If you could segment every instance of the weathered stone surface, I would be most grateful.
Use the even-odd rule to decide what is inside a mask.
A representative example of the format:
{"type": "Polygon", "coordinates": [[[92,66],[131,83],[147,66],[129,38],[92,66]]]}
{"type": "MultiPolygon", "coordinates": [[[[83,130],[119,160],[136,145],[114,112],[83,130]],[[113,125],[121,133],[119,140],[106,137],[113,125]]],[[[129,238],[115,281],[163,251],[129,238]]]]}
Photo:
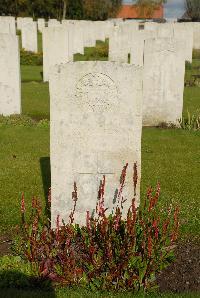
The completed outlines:
{"type": "Polygon", "coordinates": [[[193,29],[194,46],[194,49],[200,49],[200,22],[194,22],[192,23],[187,23],[187,25],[192,27],[193,29]]]}
{"type": "MultiPolygon", "coordinates": [[[[129,163],[126,182],[123,193],[124,198],[128,200],[124,204],[124,212],[126,212],[134,195],[133,178],[133,164],[137,161],[138,169],[138,181],[140,181],[141,163],[142,91],[142,69],[132,65],[107,62],[76,62],[56,66],[50,76],[51,120],[51,145],[52,209],[52,226],[55,226],[57,215],[67,223],[73,207],[72,194],[74,180],[77,184],[78,190],[78,198],[75,216],[75,222],[85,224],[86,210],[92,214],[96,207],[98,186],[102,177],[106,174],[105,201],[105,206],[110,213],[115,206],[116,190],[119,186],[119,179],[124,164],[129,163]]],[[[139,205],[139,184],[138,182],[136,200],[139,205]]]]}
{"type": "Polygon", "coordinates": [[[48,23],[48,27],[56,27],[61,25],[61,23],[56,19],[49,19],[48,23]]]}
{"type": "Polygon", "coordinates": [[[80,21],[76,21],[73,23],[69,23],[65,25],[68,32],[68,34],[69,42],[68,40],[69,46],[69,60],[72,61],[73,61],[73,55],[77,53],[84,54],[84,32],[81,24],[80,21]]]}
{"type": "Polygon", "coordinates": [[[14,17],[6,16],[0,16],[0,33],[7,34],[14,34],[14,35],[16,34],[16,30],[15,19],[14,17]]]}
{"type": "Polygon", "coordinates": [[[143,97],[143,125],[152,126],[158,125],[164,122],[169,123],[178,124],[178,119],[182,118],[183,98],[184,83],[185,63],[183,57],[180,53],[180,46],[176,40],[163,38],[161,39],[149,39],[145,41],[144,60],[143,97]]]}
{"type": "Polygon", "coordinates": [[[136,31],[132,33],[130,49],[130,63],[135,65],[142,66],[144,65],[144,44],[145,40],[156,37],[156,31],[142,30],[140,31],[136,31]]]}
{"type": "Polygon", "coordinates": [[[113,61],[117,62],[126,63],[128,62],[128,56],[131,52],[132,44],[135,40],[134,34],[136,34],[136,38],[139,31],[137,22],[125,22],[121,24],[118,24],[120,25],[114,27],[112,35],[110,36],[109,43],[109,61],[113,61]]]}
{"type": "Polygon", "coordinates": [[[45,19],[39,18],[37,21],[38,27],[38,31],[42,33],[42,32],[45,27],[45,19]]]}
{"type": "Polygon", "coordinates": [[[17,17],[17,30],[21,30],[22,24],[22,22],[23,18],[21,17],[17,17]]]}
{"type": "Polygon", "coordinates": [[[35,22],[26,22],[22,24],[22,48],[26,50],[27,51],[29,51],[37,53],[38,51],[37,31],[37,23],[35,22]]]}
{"type": "Polygon", "coordinates": [[[46,83],[49,79],[49,74],[51,67],[57,64],[68,62],[70,60],[69,53],[69,38],[68,31],[65,26],[58,26],[56,27],[44,28],[43,31],[43,79],[46,83]]]}
{"type": "Polygon", "coordinates": [[[130,52],[130,45],[128,41],[129,37],[129,35],[127,31],[126,30],[125,31],[123,26],[115,26],[113,30],[113,32],[109,39],[109,61],[124,63],[127,63],[128,61],[128,55],[130,52]]]}
{"type": "Polygon", "coordinates": [[[0,113],[6,116],[14,114],[20,114],[21,110],[21,92],[20,71],[19,50],[19,46],[18,37],[12,34],[0,34],[0,70],[1,68],[0,75],[0,113]]]}
{"type": "Polygon", "coordinates": [[[193,29],[190,27],[185,25],[185,23],[174,23],[173,26],[174,31],[173,32],[173,37],[178,41],[179,41],[181,47],[180,50],[182,53],[184,57],[185,61],[192,62],[193,46],[193,29]]]}
{"type": "Polygon", "coordinates": [[[146,23],[144,28],[150,30],[156,34],[157,35],[153,37],[162,38],[174,38],[179,41],[180,44],[182,49],[181,53],[186,61],[192,62],[192,58],[193,40],[193,29],[188,27],[187,23],[177,23],[169,22],[171,23],[160,24],[150,23],[146,23]]]}

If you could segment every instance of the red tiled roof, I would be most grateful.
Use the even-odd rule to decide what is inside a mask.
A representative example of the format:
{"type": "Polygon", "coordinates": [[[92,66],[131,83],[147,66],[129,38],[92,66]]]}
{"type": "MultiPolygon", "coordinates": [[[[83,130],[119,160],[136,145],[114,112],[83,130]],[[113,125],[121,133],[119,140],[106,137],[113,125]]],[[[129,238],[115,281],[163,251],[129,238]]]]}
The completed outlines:
{"type": "Polygon", "coordinates": [[[156,9],[151,17],[149,17],[147,13],[146,16],[144,11],[144,15],[140,15],[139,10],[137,5],[122,5],[121,9],[120,10],[117,15],[117,18],[130,19],[162,19],[164,16],[164,9],[162,4],[158,9],[156,9]]]}

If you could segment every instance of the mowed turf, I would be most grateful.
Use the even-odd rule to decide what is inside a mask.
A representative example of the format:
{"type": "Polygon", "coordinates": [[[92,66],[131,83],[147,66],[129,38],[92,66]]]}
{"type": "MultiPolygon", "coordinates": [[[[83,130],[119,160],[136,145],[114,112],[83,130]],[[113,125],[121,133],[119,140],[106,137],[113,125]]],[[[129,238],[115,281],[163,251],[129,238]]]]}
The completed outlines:
{"type": "MultiPolygon", "coordinates": [[[[200,234],[200,225],[199,221],[200,211],[200,199],[199,186],[200,164],[200,132],[194,132],[179,130],[167,129],[143,128],[142,147],[142,196],[143,198],[148,186],[155,186],[158,181],[161,183],[161,200],[160,202],[163,207],[170,203],[177,204],[181,207],[182,233],[191,235],[200,234]]],[[[0,228],[9,232],[10,228],[20,223],[20,198],[23,191],[25,194],[28,210],[30,208],[32,195],[39,196],[42,201],[43,207],[45,207],[45,200],[43,182],[44,175],[50,176],[47,171],[48,165],[44,163],[46,157],[49,157],[49,129],[44,127],[23,127],[5,126],[0,128],[0,192],[1,196],[0,207],[0,228]]],[[[45,187],[47,188],[50,181],[46,181],[45,187]]]]}
{"type": "Polygon", "coordinates": [[[49,119],[50,117],[49,102],[49,87],[48,83],[43,83],[42,78],[42,66],[32,66],[22,65],[21,68],[21,72],[22,86],[21,84],[22,92],[22,114],[26,115],[36,120],[45,119],[49,119]]]}
{"type": "Polygon", "coordinates": [[[142,294],[134,294],[129,292],[119,293],[114,293],[93,291],[93,292],[85,289],[77,288],[56,288],[55,290],[49,291],[43,291],[38,289],[36,290],[27,290],[7,289],[3,289],[1,290],[2,298],[8,298],[12,297],[19,298],[56,298],[54,297],[61,298],[84,298],[82,297],[89,298],[142,298],[146,297],[151,298],[172,298],[170,297],[177,298],[197,298],[199,297],[199,293],[181,293],[183,294],[167,293],[159,294],[154,293],[146,295],[142,294]]]}

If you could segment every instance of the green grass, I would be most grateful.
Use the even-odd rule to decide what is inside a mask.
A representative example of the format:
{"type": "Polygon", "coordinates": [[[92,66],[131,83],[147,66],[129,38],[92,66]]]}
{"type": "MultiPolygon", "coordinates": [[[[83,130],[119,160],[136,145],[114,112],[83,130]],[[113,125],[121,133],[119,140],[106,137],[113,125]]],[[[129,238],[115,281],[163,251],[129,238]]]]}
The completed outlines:
{"type": "Polygon", "coordinates": [[[27,82],[37,81],[38,82],[42,82],[43,79],[42,78],[43,67],[41,66],[33,66],[25,65],[21,65],[21,77],[22,83],[27,82]]]}
{"type": "MultiPolygon", "coordinates": [[[[157,181],[160,181],[162,189],[161,205],[164,206],[168,203],[178,203],[181,207],[181,216],[183,225],[182,230],[183,235],[188,234],[194,236],[195,234],[200,235],[200,223],[198,219],[200,215],[200,202],[199,185],[200,163],[200,132],[192,132],[188,131],[150,128],[143,129],[142,148],[142,194],[144,195],[149,185],[156,185],[157,181]]],[[[24,191],[29,208],[32,195],[40,196],[45,207],[45,202],[40,164],[41,157],[49,157],[49,132],[48,128],[36,127],[24,127],[4,126],[0,128],[0,145],[1,149],[0,154],[0,188],[1,194],[0,217],[0,227],[8,231],[12,227],[20,223],[20,215],[19,210],[21,193],[24,191]]]]}
{"type": "Polygon", "coordinates": [[[84,55],[79,54],[75,54],[74,57],[74,61],[97,61],[95,60],[103,61],[107,61],[108,59],[108,40],[105,41],[107,42],[97,41],[96,43],[96,47],[86,47],[84,50],[84,55]]]}
{"type": "Polygon", "coordinates": [[[185,87],[184,96],[183,114],[184,117],[187,117],[187,112],[188,110],[191,115],[200,115],[200,87],[185,87]]]}
{"type": "Polygon", "coordinates": [[[49,119],[50,117],[49,102],[49,90],[48,83],[43,83],[42,80],[42,76],[41,74],[42,70],[42,66],[34,66],[22,65],[21,67],[22,89],[22,114],[26,115],[33,118],[34,119],[38,120],[43,119],[49,119]]]}
{"type": "Polygon", "coordinates": [[[47,119],[51,118],[50,117],[49,96],[49,88],[47,83],[31,82],[27,83],[23,83],[22,86],[22,114],[30,117],[36,120],[47,119]]]}
{"type": "Polygon", "coordinates": [[[20,207],[20,200],[22,192],[24,192],[30,206],[30,198],[35,195],[41,197],[43,206],[45,206],[42,178],[40,163],[41,158],[44,157],[49,156],[49,129],[41,127],[13,127],[9,125],[5,127],[0,127],[0,189],[1,202],[0,203],[0,234],[4,230],[8,231],[15,225],[20,223],[19,209],[20,207]]]}
{"type": "Polygon", "coordinates": [[[42,44],[42,33],[38,32],[38,51],[41,52],[43,51],[42,44]]]}
{"type": "Polygon", "coordinates": [[[92,298],[142,298],[146,297],[153,298],[172,298],[170,297],[177,298],[197,298],[199,297],[199,293],[195,293],[175,294],[170,293],[168,294],[152,294],[147,296],[141,295],[133,295],[132,293],[112,294],[108,293],[92,292],[87,291],[89,290],[85,290],[78,288],[80,289],[58,289],[54,291],[35,290],[35,291],[26,290],[8,289],[2,289],[1,292],[1,298],[8,298],[12,297],[19,298],[55,298],[53,297],[62,298],[85,298],[83,297],[92,298]]]}

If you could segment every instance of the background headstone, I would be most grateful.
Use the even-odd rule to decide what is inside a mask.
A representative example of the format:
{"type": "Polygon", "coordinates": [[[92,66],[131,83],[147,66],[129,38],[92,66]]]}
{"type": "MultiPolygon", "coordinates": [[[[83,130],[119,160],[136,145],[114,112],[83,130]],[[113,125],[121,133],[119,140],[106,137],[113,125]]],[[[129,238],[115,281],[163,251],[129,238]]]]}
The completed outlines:
{"type": "Polygon", "coordinates": [[[45,19],[39,18],[37,21],[38,27],[38,31],[42,33],[43,29],[44,27],[45,29],[45,19]]]}
{"type": "Polygon", "coordinates": [[[58,26],[56,27],[44,28],[43,33],[43,79],[46,83],[49,79],[49,75],[51,67],[56,65],[57,64],[65,63],[69,61],[70,60],[69,53],[69,36],[68,31],[65,26],[58,26]]]}
{"type": "Polygon", "coordinates": [[[0,75],[0,114],[6,116],[14,114],[20,114],[21,110],[21,89],[20,68],[19,45],[18,37],[12,34],[0,34],[0,70],[1,68],[0,75]]]}
{"type": "Polygon", "coordinates": [[[22,48],[26,50],[27,51],[29,51],[37,53],[38,51],[37,31],[37,23],[35,22],[26,22],[22,24],[22,48]]]}
{"type": "Polygon", "coordinates": [[[16,29],[15,18],[13,17],[0,16],[0,33],[9,34],[14,34],[15,36],[16,32],[16,29]]]}
{"type": "Polygon", "coordinates": [[[147,126],[154,126],[159,125],[162,123],[172,123],[176,125],[178,124],[178,119],[182,118],[183,98],[184,82],[185,62],[184,57],[180,53],[180,47],[175,39],[159,38],[155,39],[148,39],[145,41],[144,56],[144,65],[143,88],[143,124],[147,126]]]}
{"type": "Polygon", "coordinates": [[[61,23],[56,19],[49,19],[48,23],[48,27],[56,27],[61,25],[61,23]]]}

